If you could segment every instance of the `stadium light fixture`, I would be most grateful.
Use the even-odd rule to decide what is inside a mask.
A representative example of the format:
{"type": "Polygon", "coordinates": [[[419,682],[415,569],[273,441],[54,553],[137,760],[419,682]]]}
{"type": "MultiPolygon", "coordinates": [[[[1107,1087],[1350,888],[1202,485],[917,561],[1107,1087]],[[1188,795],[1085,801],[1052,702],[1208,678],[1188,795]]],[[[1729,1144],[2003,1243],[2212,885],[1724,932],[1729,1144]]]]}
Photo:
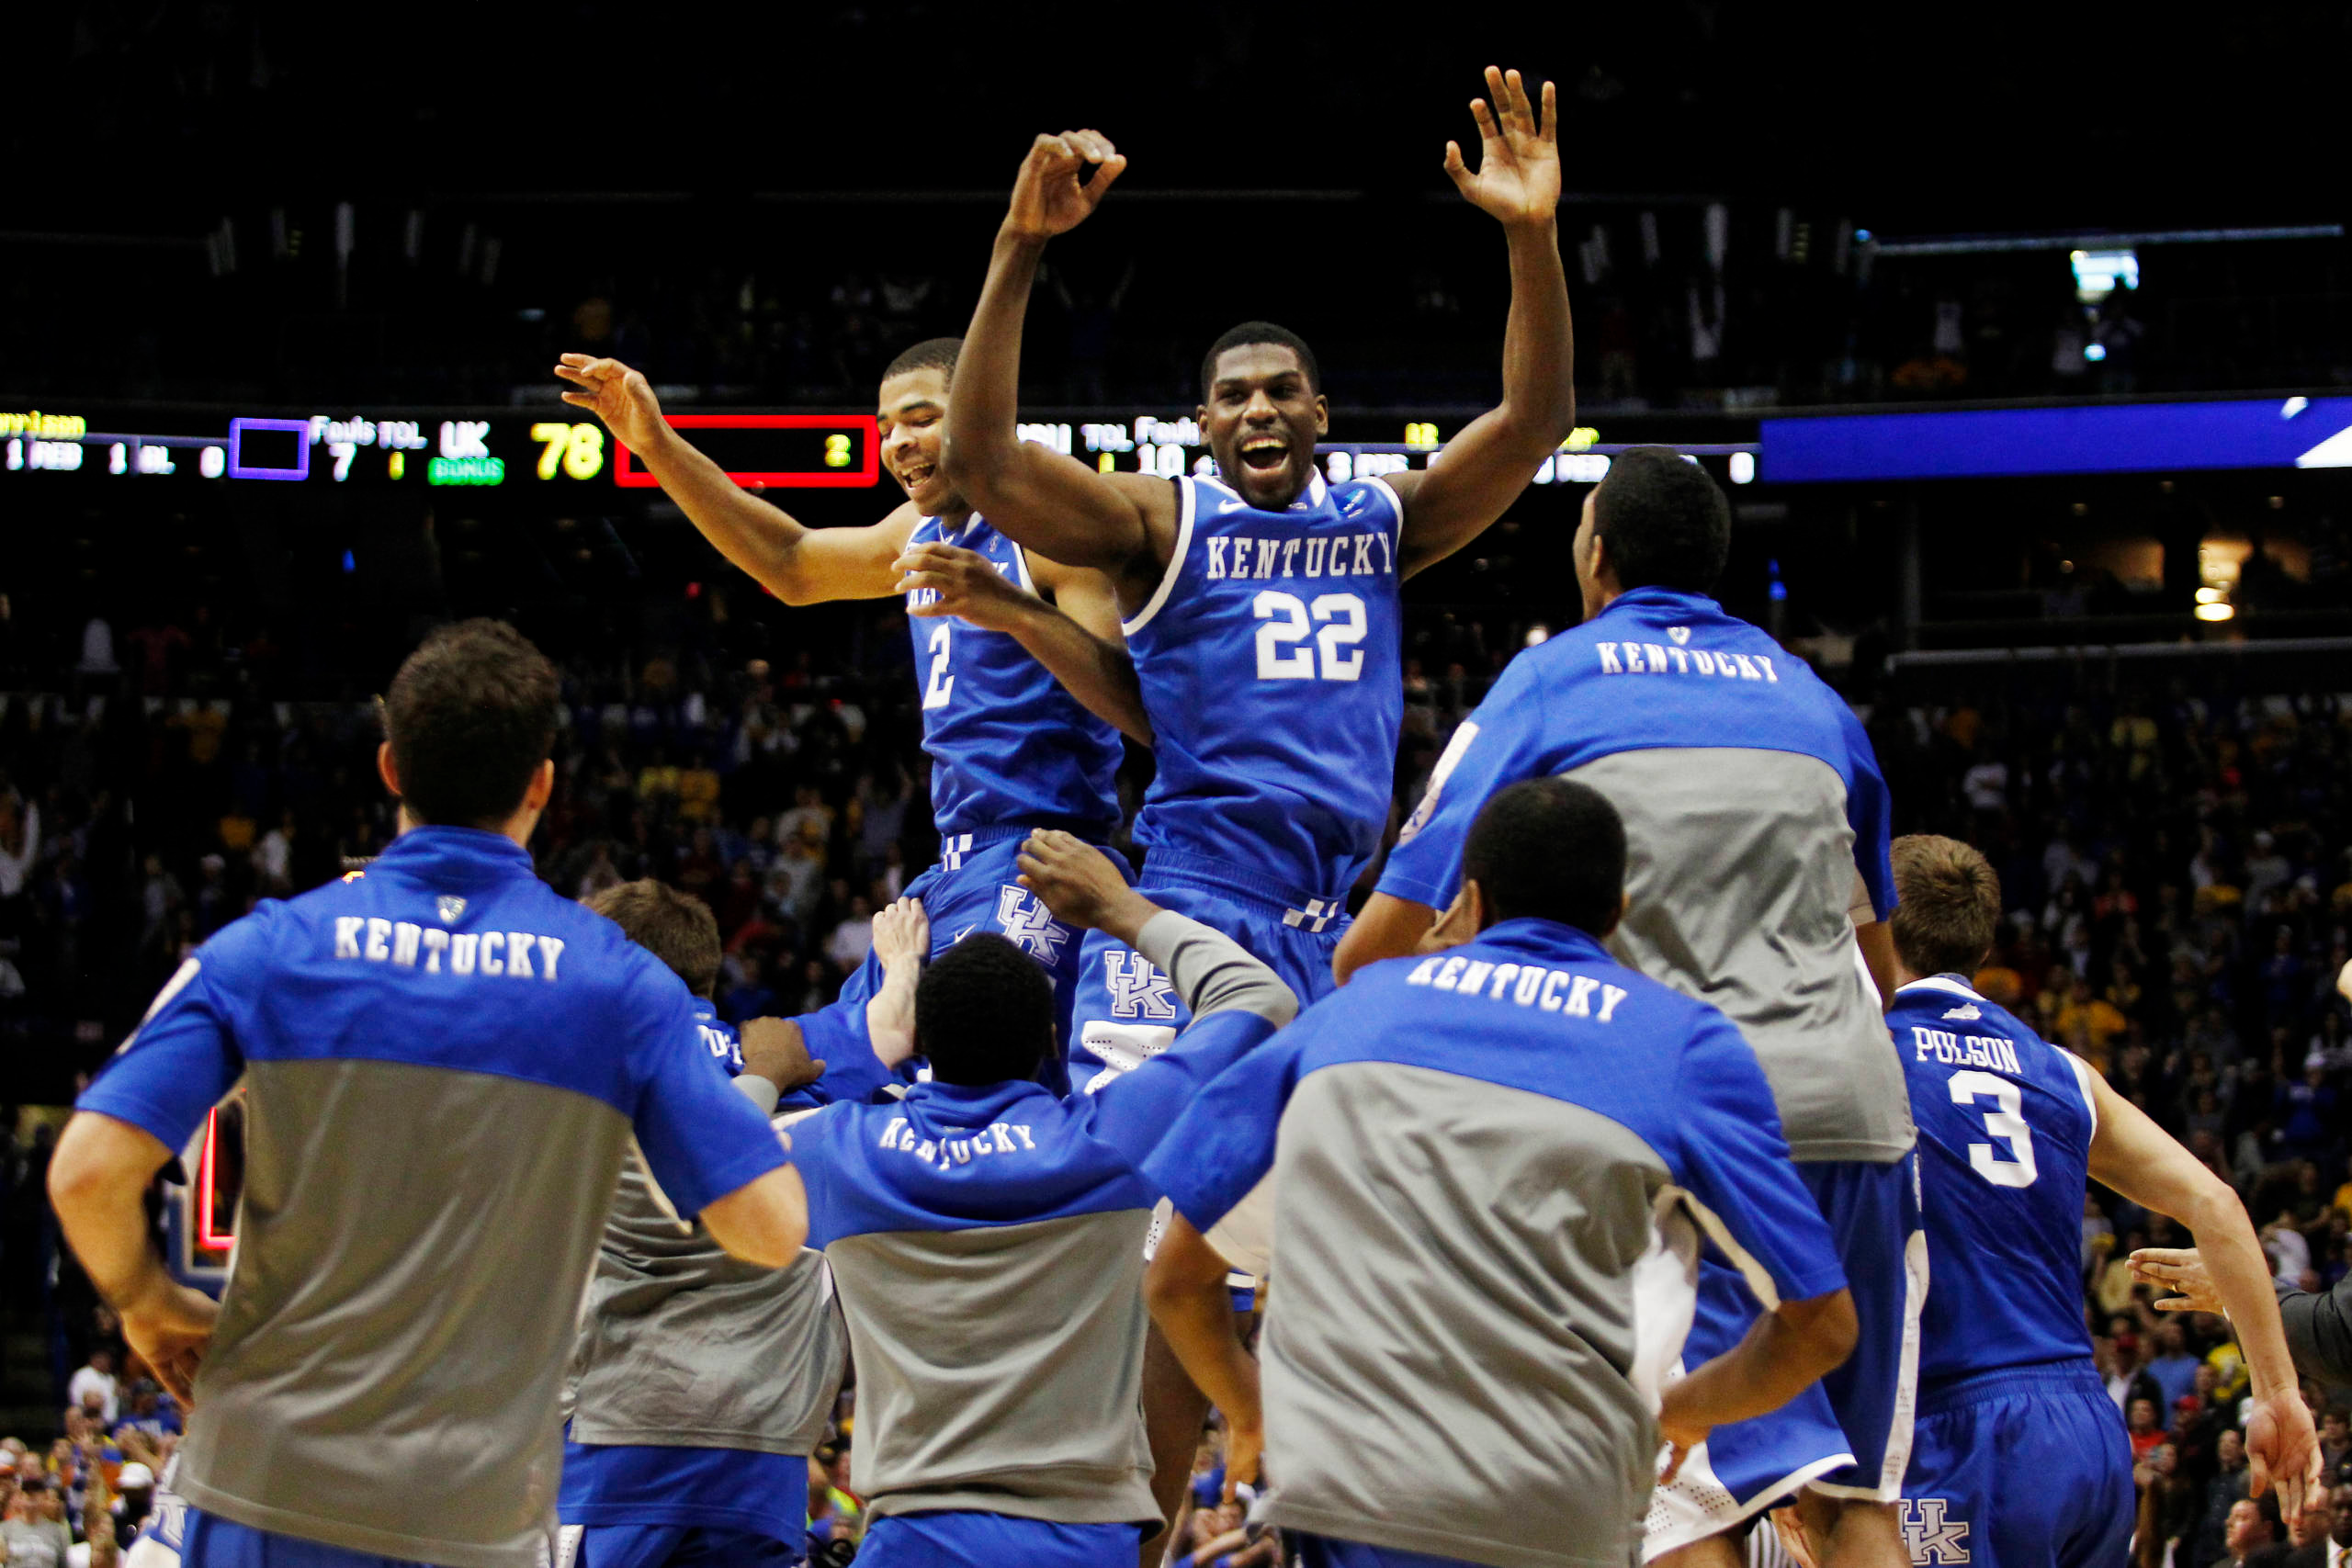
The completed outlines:
{"type": "Polygon", "coordinates": [[[2226,602],[2201,603],[2196,607],[2195,615],[2199,620],[2211,623],[2227,622],[2234,617],[2234,608],[2226,602]]]}

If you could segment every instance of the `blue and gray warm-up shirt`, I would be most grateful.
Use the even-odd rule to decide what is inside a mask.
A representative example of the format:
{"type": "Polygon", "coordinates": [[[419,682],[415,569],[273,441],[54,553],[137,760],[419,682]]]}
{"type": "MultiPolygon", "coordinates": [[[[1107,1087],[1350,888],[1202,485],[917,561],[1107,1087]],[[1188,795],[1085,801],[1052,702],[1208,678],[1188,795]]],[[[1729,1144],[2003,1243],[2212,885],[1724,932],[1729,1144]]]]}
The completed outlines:
{"type": "Polygon", "coordinates": [[[288,902],[266,902],[209,940],[166,986],[139,1030],[78,1105],[136,1126],[177,1151],[241,1076],[247,1086],[245,1173],[237,1251],[174,1484],[194,1506],[233,1522],[375,1555],[467,1568],[537,1568],[560,1466],[558,1397],[582,1290],[630,1139],[678,1211],[692,1213],[785,1163],[780,1141],[703,1044],[686,987],[616,926],[539,882],[526,852],[502,834],[425,826],[406,831],[368,869],[288,902]]]}
{"type": "Polygon", "coordinates": [[[1719,1012],[1625,969],[1585,932],[1542,919],[1508,919],[1449,953],[1373,964],[1198,1095],[1146,1165],[1145,1176],[1204,1231],[1272,1171],[1277,1273],[1261,1353],[1272,1520],[1317,1534],[1509,1568],[1622,1567],[1633,1558],[1658,1450],[1655,1402],[1691,1322],[1700,1236],[1713,1240],[1767,1305],[1826,1294],[1846,1283],[1829,1232],[1791,1162],[1767,1083],[1741,1033],[1719,1012]]]}
{"type": "Polygon", "coordinates": [[[1480,809],[1499,788],[1527,778],[1561,774],[1594,787],[1614,805],[1627,829],[1627,912],[1609,948],[1641,972],[1723,1010],[1748,1038],[1771,1084],[1787,1137],[1798,1160],[1894,1162],[1913,1146],[1904,1078],[1852,931],[1855,920],[1884,919],[1895,903],[1889,853],[1891,801],[1867,736],[1845,702],[1760,629],[1729,615],[1708,596],[1652,586],[1624,592],[1594,618],[1518,655],[1449,742],[1378,883],[1381,893],[1443,908],[1460,886],[1463,846],[1480,809]]]}
{"type": "Polygon", "coordinates": [[[922,1082],[894,1104],[834,1104],[793,1125],[794,1160],[808,1190],[811,1245],[825,1250],[847,1320],[860,1387],[852,1482],[876,1517],[938,1510],[977,1510],[1069,1524],[1159,1523],[1138,1401],[1147,1322],[1141,1290],[1144,1237],[1159,1191],[1138,1168],[1188,1100],[1274,1032],[1295,1008],[1290,991],[1230,940],[1181,916],[1162,911],[1141,931],[1136,947],[1172,978],[1195,1017],[1171,1048],[1095,1093],[1060,1097],[1025,1079],[977,1087],[922,1082]]]}
{"type": "MultiPolygon", "coordinates": [[[[822,1257],[807,1249],[783,1269],[770,1269],[729,1257],[700,1224],[682,1220],[639,1158],[625,1164],[582,1312],[564,1396],[568,1432],[559,1515],[566,1526],[678,1525],[768,1537],[798,1547],[807,1534],[807,1457],[824,1438],[847,1365],[847,1337],[822,1257]]],[[[695,1015],[705,1047],[754,1103],[789,1117],[830,1101],[824,1080],[781,1097],[766,1079],[746,1076],[739,1032],[699,999],[695,1015]]]]}

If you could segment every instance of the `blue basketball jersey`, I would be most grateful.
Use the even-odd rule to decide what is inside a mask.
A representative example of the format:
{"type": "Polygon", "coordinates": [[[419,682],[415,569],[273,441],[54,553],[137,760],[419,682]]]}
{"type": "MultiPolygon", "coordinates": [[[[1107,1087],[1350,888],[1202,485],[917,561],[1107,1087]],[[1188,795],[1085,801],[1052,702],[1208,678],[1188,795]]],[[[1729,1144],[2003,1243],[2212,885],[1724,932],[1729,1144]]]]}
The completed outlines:
{"type": "Polygon", "coordinates": [[[1404,510],[1395,491],[1378,478],[1328,487],[1319,475],[1284,512],[1261,512],[1216,479],[1180,477],[1177,547],[1149,603],[1124,627],[1153,729],[1158,770],[1136,824],[1136,838],[1150,851],[1146,871],[1194,859],[1241,870],[1290,901],[1342,895],[1377,848],[1387,819],[1402,705],[1398,546],[1404,510]]]}
{"type": "MultiPolygon", "coordinates": [[[[1124,751],[1116,728],[1089,712],[1010,634],[979,628],[958,617],[919,618],[909,616],[920,686],[924,749],[933,760],[933,807],[942,835],[1011,824],[1037,823],[1105,833],[1120,820],[1114,779],[1124,751]]],[[[1016,586],[1034,593],[1035,587],[1021,547],[975,513],[959,528],[945,527],[937,517],[922,519],[910,536],[909,545],[940,543],[978,552],[1016,586]]],[[[918,590],[906,595],[910,610],[938,597],[932,590],[918,590]]]]}
{"type": "Polygon", "coordinates": [[[1932,1272],[1923,1320],[1919,1373],[1923,1384],[2067,1359],[2089,1359],[2079,1261],[2089,1149],[2097,1125],[2089,1067],[2076,1056],[2046,1042],[1957,976],[1946,974],[1904,986],[1886,1017],[1908,1078],[1921,1171],[1922,1201],[1932,1272]]]}

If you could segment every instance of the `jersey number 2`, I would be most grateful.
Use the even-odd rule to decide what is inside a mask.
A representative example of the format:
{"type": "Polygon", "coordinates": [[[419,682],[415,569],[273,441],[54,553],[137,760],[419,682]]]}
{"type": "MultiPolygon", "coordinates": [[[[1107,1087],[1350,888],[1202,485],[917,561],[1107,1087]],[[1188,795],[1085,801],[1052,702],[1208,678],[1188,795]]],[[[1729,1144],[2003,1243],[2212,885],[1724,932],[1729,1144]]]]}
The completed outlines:
{"type": "Polygon", "coordinates": [[[2021,1092],[2016,1084],[1989,1073],[1970,1070],[1952,1074],[1948,1087],[1952,1104],[1973,1107],[1978,1097],[1990,1097],[1998,1108],[1983,1113],[1987,1132],[2006,1145],[2015,1163],[1996,1160],[1991,1144],[1974,1143],[1969,1145],[1970,1167],[1988,1183],[2011,1189],[2032,1186],[2038,1176],[2030,1127],[2021,1116],[2021,1092]]]}
{"type": "Polygon", "coordinates": [[[1314,598],[1311,606],[1294,594],[1268,589],[1258,593],[1253,603],[1253,615],[1262,623],[1256,633],[1257,671],[1259,680],[1316,679],[1319,655],[1321,680],[1356,682],[1364,663],[1360,645],[1368,631],[1365,605],[1355,593],[1326,593],[1314,598]],[[1310,607],[1313,620],[1324,624],[1311,634],[1316,647],[1311,651],[1306,645],[1310,634],[1310,607]]]}
{"type": "Polygon", "coordinates": [[[943,619],[934,628],[928,645],[932,661],[922,706],[926,710],[945,706],[949,703],[955,678],[949,673],[951,628],[953,623],[943,619]]]}

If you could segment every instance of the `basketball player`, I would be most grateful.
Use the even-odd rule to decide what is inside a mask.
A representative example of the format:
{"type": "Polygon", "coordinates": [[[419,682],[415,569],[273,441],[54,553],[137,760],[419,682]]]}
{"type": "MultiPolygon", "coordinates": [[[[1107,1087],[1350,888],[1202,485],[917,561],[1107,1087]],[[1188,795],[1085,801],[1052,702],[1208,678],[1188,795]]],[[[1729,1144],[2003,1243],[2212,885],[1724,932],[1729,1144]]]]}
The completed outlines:
{"type": "Polygon", "coordinates": [[[1934,1280],[1922,1319],[1917,1432],[1904,1490],[1906,1537],[1939,1548],[1934,1560],[2005,1568],[2088,1568],[2124,1562],[2135,1520],[2132,1461],[2123,1425],[2096,1367],[2085,1322],[2080,1259],[2081,1224],[2088,1179],[2190,1227],[2239,1337],[2256,1404],[2245,1432],[2251,1495],[2278,1485],[2281,1513],[2293,1517],[2319,1472],[2320,1450],[2298,1388],[2265,1258],[2236,1194],[2078,1057],[2041,1039],[2011,1013],[1975,992],[1970,979],[1988,954],[2002,908],[1996,874],[1976,849],[1943,837],[1895,839],[1891,852],[1898,897],[1891,926],[1900,987],[1888,1018],[1912,1092],[1934,1280]]]}
{"type": "MultiPolygon", "coordinates": [[[[1348,890],[1385,829],[1402,708],[1398,581],[1468,544],[1501,513],[1574,425],[1571,321],[1554,221],[1560,181],[1552,88],[1539,115],[1517,74],[1487,70],[1495,107],[1473,102],[1485,149],[1475,175],[1449,142],[1445,166],[1463,195],[1505,227],[1512,283],[1500,405],[1468,426],[1430,469],[1328,485],[1314,465],[1329,413],[1314,354],[1295,333],[1261,321],[1227,331],[1204,356],[1201,420],[1221,474],[1216,479],[1106,473],[1015,437],[1020,346],[1025,308],[1046,242],[1085,220],[1125,166],[1124,157],[1093,130],[1038,137],[1021,169],[966,344],[942,457],[955,487],[1007,535],[1058,560],[1102,569],[1114,582],[1158,765],[1135,835],[1149,850],[1144,884],[1154,899],[1230,934],[1306,998],[1325,993],[1348,890]]],[[[1162,974],[1130,948],[1099,931],[1085,941],[1070,1074],[1079,1088],[1132,1067],[1174,1039],[1185,1011],[1162,974]]],[[[1238,247],[1263,249],[1265,238],[1235,235],[1238,247]]]]}
{"type": "Polygon", "coordinates": [[[399,837],[368,868],[288,902],[267,901],[208,941],[168,983],[139,1029],[83,1097],[51,1167],[51,1196],[65,1234],[136,1348],[192,1412],[170,1484],[190,1506],[181,1554],[188,1568],[379,1568],[394,1563],[537,1568],[562,1456],[556,1408],[578,1307],[631,1135],[667,1197],[732,1256],[771,1269],[793,1259],[806,1234],[801,1185],[766,1119],[732,1087],[701,1039],[688,990],[652,955],[537,878],[526,845],[552,789],[558,675],[536,649],[503,623],[473,620],[434,633],[404,663],[390,687],[379,771],[401,803],[399,837]],[[245,1179],[235,1265],[220,1306],[171,1280],[149,1236],[143,1198],[150,1179],[240,1078],[246,1088],[245,1179]]]}
{"type": "Polygon", "coordinates": [[[978,933],[932,960],[917,987],[915,1043],[933,1075],[891,1104],[835,1103],[793,1125],[794,1160],[811,1197],[811,1243],[826,1252],[847,1320],[861,1387],[852,1479],[873,1520],[858,1557],[863,1568],[957,1568],[992,1562],[1037,1568],[1129,1568],[1142,1537],[1161,1528],[1139,1406],[1145,1337],[1142,1241],[1157,1195],[1138,1168],[1187,1099],[1289,1020],[1295,1002],[1273,974],[1226,937],[1136,895],[1110,860],[1069,834],[1039,831],[1020,854],[1022,880],[1067,925],[1108,928],[1169,974],[1195,1016],[1174,1049],[1098,1093],[1061,1096],[1035,1079],[1056,1050],[1050,987],[1036,967],[994,933],[978,933]]]}
{"type": "MultiPolygon", "coordinates": [[[[1109,585],[1100,573],[1057,566],[997,532],[948,481],[940,464],[941,434],[957,365],[958,339],[918,343],[885,369],[876,408],[884,464],[909,498],[876,525],[810,530],[768,502],[743,491],[668,424],[644,376],[615,360],[565,354],[554,373],[575,388],[564,400],[594,412],[719,551],[788,604],[906,595],[942,859],[906,888],[924,905],[939,949],[975,929],[999,931],[1054,974],[1066,1019],[1080,964],[1079,942],[1017,885],[1012,862],[1021,840],[1033,826],[1060,827],[1091,841],[1105,841],[1121,819],[1114,778],[1123,752],[1114,726],[1083,708],[1071,693],[1143,729],[1109,585]]],[[[832,1065],[824,1092],[857,1097],[882,1085],[878,1071],[863,1086],[848,1075],[873,1066],[865,1006],[884,981],[879,963],[869,956],[830,1007],[799,1019],[810,1055],[832,1065]]]]}
{"type": "Polygon", "coordinates": [[[1269,1520],[1301,1532],[1310,1568],[1571,1568],[1631,1561],[1661,1438],[1685,1449],[1717,1423],[1774,1408],[1840,1361],[1855,1342],[1855,1312],[1826,1224],[1793,1168],[1756,1055],[1723,1014],[1621,966],[1601,945],[1624,905],[1625,833],[1606,799],[1585,784],[1544,777],[1510,785],[1485,805],[1470,834],[1443,952],[1372,968],[1215,1081],[1184,1112],[1145,1169],[1196,1226],[1209,1227],[1272,1171],[1278,1275],[1263,1338],[1269,1520]],[[1702,1229],[1772,1304],[1726,1353],[1667,1382],[1692,1312],[1702,1229]]]}
{"type": "MultiPolygon", "coordinates": [[[[1370,903],[1340,951],[1341,977],[1373,959],[1409,952],[1461,886],[1464,844],[1486,798],[1516,780],[1564,774],[1596,787],[1623,816],[1631,849],[1628,912],[1610,945],[1631,966],[1724,1010],[1757,1050],[1798,1168],[1836,1235],[1860,1324],[1858,1350],[1824,1385],[1759,1420],[1721,1427],[1654,1501],[1648,1555],[1691,1546],[1693,1558],[1727,1564],[1734,1551],[1723,1533],[1802,1486],[1826,1568],[1905,1562],[1896,1512],[1911,1427],[1911,1337],[1927,1282],[1911,1166],[1913,1134],[1905,1085],[1853,922],[1882,950],[1893,893],[1887,860],[1889,799],[1869,743],[1847,705],[1760,630],[1727,615],[1710,595],[1729,550],[1729,507],[1711,477],[1668,448],[1625,451],[1588,498],[1572,548],[1586,620],[1515,659],[1449,743],[1370,903]]],[[[1710,1264],[1689,1354],[1698,1361],[1729,1348],[1763,1308],[1736,1273],[1710,1264]]]]}
{"type": "MultiPolygon", "coordinates": [[[[557,1568],[685,1568],[691,1564],[793,1566],[802,1562],[807,1533],[808,1456],[825,1437],[846,1364],[846,1338],[821,1258],[806,1250],[783,1269],[753,1269],[729,1258],[700,1227],[683,1224],[639,1161],[625,1164],[583,1307],[566,1391],[567,1420],[557,1568]]],[[[702,1041],[762,1113],[812,1110],[824,1101],[808,1093],[825,1069],[806,1057],[800,1031],[781,1019],[756,1019],[739,1031],[718,1018],[710,999],[721,965],[718,923],[703,901],[649,879],[606,888],[586,902],[667,964],[695,995],[702,1041]]],[[[910,1005],[929,935],[919,904],[903,898],[875,917],[875,942],[887,982],[869,1007],[910,1005]]],[[[899,1057],[912,1049],[911,1017],[899,1057]]]]}

